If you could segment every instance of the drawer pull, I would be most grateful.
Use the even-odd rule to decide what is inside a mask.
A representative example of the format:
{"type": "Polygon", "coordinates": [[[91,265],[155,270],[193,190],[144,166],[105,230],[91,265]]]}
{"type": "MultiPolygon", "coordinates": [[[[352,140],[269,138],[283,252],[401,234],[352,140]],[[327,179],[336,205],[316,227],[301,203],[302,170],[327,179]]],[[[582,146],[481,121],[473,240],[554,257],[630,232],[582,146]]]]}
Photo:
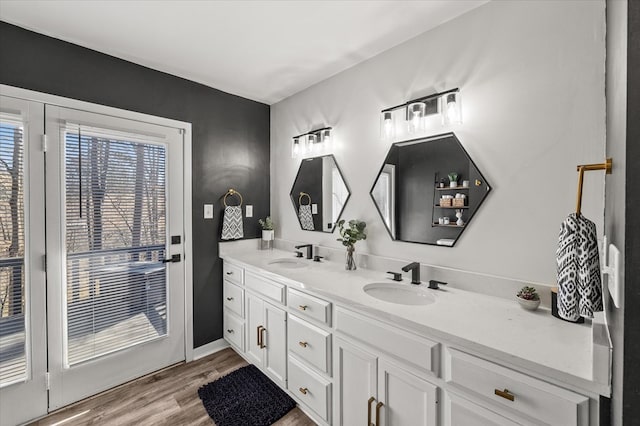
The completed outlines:
{"type": "Polygon", "coordinates": [[[367,419],[367,426],[372,426],[371,417],[371,406],[375,399],[374,397],[370,397],[368,400],[367,405],[367,412],[368,410],[367,419]]]}
{"type": "Polygon", "coordinates": [[[299,388],[300,393],[301,393],[305,395],[308,393],[308,389],[306,388],[300,387],[302,388],[299,388]]]}
{"type": "Polygon", "coordinates": [[[258,326],[257,327],[256,335],[257,337],[257,346],[261,348],[262,347],[261,336],[262,336],[261,329],[264,327],[260,325],[258,326]]]}
{"type": "Polygon", "coordinates": [[[514,401],[515,400],[515,396],[506,389],[503,390],[495,389],[494,393],[496,395],[506,399],[510,401],[514,401]]]}
{"type": "Polygon", "coordinates": [[[378,402],[376,406],[376,421],[375,423],[377,426],[380,425],[380,410],[382,406],[384,406],[385,405],[381,402],[378,402]]]}
{"type": "Polygon", "coordinates": [[[299,305],[299,309],[305,311],[307,309],[307,305],[299,305]]]}
{"type": "Polygon", "coordinates": [[[227,332],[231,334],[232,333],[234,333],[234,330],[232,329],[227,329],[227,332]]]}
{"type": "Polygon", "coordinates": [[[264,332],[268,331],[265,329],[267,328],[262,327],[260,331],[260,348],[266,348],[264,337],[263,331],[264,332]]]}
{"type": "Polygon", "coordinates": [[[226,275],[231,275],[234,273],[232,272],[226,272],[226,275]]]}
{"type": "Polygon", "coordinates": [[[303,341],[300,341],[299,344],[301,347],[306,348],[308,345],[308,343],[303,341]]]}
{"type": "Polygon", "coordinates": [[[227,301],[231,301],[235,298],[231,297],[227,297],[226,299],[227,301]]]}

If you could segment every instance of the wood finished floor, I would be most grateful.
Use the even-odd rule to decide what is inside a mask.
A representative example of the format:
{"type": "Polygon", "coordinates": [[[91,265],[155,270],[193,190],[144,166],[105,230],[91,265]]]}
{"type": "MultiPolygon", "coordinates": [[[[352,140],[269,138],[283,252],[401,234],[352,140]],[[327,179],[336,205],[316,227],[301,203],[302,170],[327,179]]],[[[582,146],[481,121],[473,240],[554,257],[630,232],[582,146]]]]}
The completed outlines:
{"type": "MultiPolygon", "coordinates": [[[[181,364],[144,377],[119,387],[82,401],[53,413],[31,424],[35,426],[60,424],[65,426],[84,425],[213,425],[198,396],[197,389],[201,386],[248,364],[247,362],[231,349],[225,349],[202,359],[186,364],[181,364]]],[[[280,426],[307,426],[316,425],[298,407],[274,424],[280,426]]]]}

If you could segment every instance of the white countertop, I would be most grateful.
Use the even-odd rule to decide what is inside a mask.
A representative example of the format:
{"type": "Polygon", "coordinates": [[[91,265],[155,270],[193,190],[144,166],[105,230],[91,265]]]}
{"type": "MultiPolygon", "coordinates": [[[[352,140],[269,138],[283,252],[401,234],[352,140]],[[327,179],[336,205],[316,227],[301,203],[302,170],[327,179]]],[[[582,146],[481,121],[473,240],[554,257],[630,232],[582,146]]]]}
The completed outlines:
{"type": "MultiPolygon", "coordinates": [[[[487,357],[520,367],[546,377],[551,381],[570,385],[595,394],[609,395],[610,384],[594,382],[593,342],[591,326],[587,324],[572,324],[553,317],[547,309],[528,311],[521,308],[516,300],[508,300],[448,287],[438,290],[427,290],[433,293],[437,302],[424,306],[408,306],[381,301],[365,293],[362,288],[369,283],[391,281],[388,274],[379,271],[360,269],[353,271],[345,271],[343,263],[324,261],[320,263],[304,259],[299,259],[309,265],[299,269],[291,269],[268,262],[281,258],[294,258],[290,252],[279,250],[225,250],[220,253],[224,259],[237,263],[249,269],[257,268],[292,287],[301,288],[318,295],[328,297],[337,303],[395,323],[402,327],[479,353],[487,357]]],[[[411,286],[410,281],[405,279],[402,283],[411,286]]],[[[429,277],[422,277],[423,282],[428,281],[429,277]]]]}

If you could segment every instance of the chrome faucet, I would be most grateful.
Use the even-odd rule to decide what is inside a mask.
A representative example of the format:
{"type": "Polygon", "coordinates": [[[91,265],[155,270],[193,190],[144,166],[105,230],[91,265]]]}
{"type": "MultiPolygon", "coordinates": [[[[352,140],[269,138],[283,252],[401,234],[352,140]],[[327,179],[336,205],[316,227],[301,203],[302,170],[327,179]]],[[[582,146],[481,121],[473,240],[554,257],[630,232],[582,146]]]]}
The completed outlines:
{"type": "Polygon", "coordinates": [[[311,244],[306,244],[304,245],[299,245],[295,246],[295,249],[307,248],[306,259],[312,259],[313,257],[313,245],[311,244]]]}
{"type": "Polygon", "coordinates": [[[402,266],[402,271],[406,272],[411,271],[412,273],[412,279],[411,283],[414,284],[419,284],[421,283],[420,278],[420,264],[417,262],[413,262],[403,267],[402,266]]]}

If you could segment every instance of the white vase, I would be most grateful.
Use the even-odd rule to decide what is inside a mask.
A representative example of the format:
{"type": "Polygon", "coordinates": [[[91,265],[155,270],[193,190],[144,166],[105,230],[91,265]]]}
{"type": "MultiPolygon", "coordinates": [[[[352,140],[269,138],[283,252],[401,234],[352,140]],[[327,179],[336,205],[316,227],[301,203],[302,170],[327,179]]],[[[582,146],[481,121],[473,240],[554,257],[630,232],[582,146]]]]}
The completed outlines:
{"type": "Polygon", "coordinates": [[[274,230],[262,230],[262,240],[266,241],[270,241],[274,240],[274,230]]]}
{"type": "Polygon", "coordinates": [[[451,181],[450,184],[450,188],[457,188],[458,185],[456,181],[451,181]]]}

